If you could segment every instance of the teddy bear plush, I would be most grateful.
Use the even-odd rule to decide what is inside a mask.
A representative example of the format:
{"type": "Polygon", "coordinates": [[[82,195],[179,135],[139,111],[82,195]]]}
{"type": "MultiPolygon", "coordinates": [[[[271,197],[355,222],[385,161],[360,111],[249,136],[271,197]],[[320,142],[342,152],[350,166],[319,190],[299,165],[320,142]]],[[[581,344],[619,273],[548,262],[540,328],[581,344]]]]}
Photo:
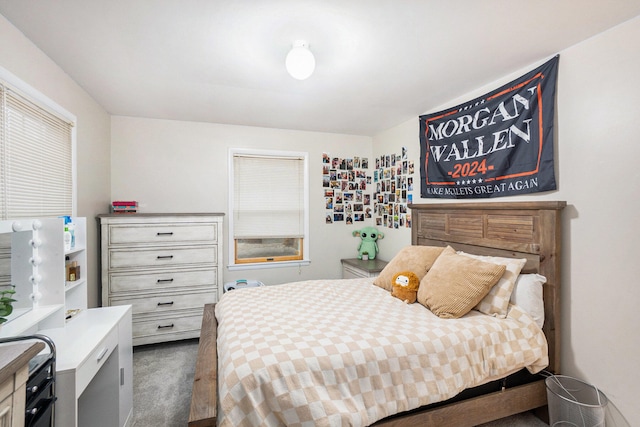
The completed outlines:
{"type": "Polygon", "coordinates": [[[392,295],[409,304],[416,302],[417,298],[417,292],[421,281],[415,273],[407,271],[396,273],[392,280],[392,295]]]}

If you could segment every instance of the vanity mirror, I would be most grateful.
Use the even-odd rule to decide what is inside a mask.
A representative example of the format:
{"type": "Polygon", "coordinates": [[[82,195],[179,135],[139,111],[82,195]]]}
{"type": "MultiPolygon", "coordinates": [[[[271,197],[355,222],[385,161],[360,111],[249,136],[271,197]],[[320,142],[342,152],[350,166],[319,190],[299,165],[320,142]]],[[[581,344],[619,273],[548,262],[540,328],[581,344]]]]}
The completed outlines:
{"type": "Polygon", "coordinates": [[[7,220],[0,221],[0,290],[15,289],[13,311],[7,318],[7,322],[3,324],[0,336],[11,335],[37,330],[41,323],[45,325],[64,323],[64,266],[63,221],[59,218],[7,220]]]}
{"type": "Polygon", "coordinates": [[[13,289],[16,293],[11,297],[17,301],[12,302],[13,308],[13,312],[6,318],[9,322],[32,309],[32,301],[30,297],[33,291],[29,279],[32,273],[33,267],[28,264],[28,260],[24,260],[19,254],[32,252],[29,243],[33,238],[33,234],[32,230],[12,232],[12,231],[0,233],[0,291],[13,289]]]}

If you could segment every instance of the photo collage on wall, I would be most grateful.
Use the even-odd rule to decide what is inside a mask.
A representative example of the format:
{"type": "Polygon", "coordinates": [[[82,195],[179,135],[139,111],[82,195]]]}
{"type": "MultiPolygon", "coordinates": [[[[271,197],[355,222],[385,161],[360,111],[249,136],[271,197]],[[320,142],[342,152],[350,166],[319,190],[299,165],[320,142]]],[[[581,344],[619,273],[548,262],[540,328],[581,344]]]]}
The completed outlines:
{"type": "Polygon", "coordinates": [[[412,194],[414,183],[414,162],[409,160],[406,147],[402,147],[402,154],[383,155],[375,159],[375,168],[372,176],[368,175],[369,163],[368,158],[355,157],[349,158],[331,157],[329,153],[323,153],[323,186],[326,216],[324,221],[328,224],[341,223],[351,224],[374,218],[376,227],[395,228],[411,228],[411,217],[406,205],[412,202],[412,194]]]}
{"type": "Polygon", "coordinates": [[[355,157],[349,158],[330,157],[329,153],[323,153],[323,185],[326,215],[325,220],[326,224],[341,223],[351,224],[372,218],[373,211],[371,199],[371,176],[367,174],[369,167],[368,158],[355,157]]]}
{"type": "Polygon", "coordinates": [[[413,161],[408,160],[407,148],[403,146],[401,154],[382,155],[375,159],[375,169],[373,173],[373,180],[375,187],[373,195],[375,223],[376,227],[395,228],[411,228],[411,215],[408,211],[407,205],[413,202],[411,193],[414,188],[414,178],[415,166],[413,161]]]}

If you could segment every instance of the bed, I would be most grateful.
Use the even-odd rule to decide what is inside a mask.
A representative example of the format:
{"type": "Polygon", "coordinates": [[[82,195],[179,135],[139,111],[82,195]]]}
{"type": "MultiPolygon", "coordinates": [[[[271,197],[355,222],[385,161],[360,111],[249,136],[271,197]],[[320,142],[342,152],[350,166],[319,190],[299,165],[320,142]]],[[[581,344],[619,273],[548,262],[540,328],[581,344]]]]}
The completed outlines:
{"type": "MultiPolygon", "coordinates": [[[[534,354],[527,364],[536,373],[546,365],[545,371],[560,373],[559,312],[561,213],[566,203],[554,202],[460,203],[411,205],[413,219],[412,246],[447,247],[477,255],[526,259],[521,274],[539,273],[547,278],[544,288],[544,334],[546,355],[534,354]]],[[[424,401],[420,395],[407,396],[408,406],[395,403],[380,410],[380,395],[367,403],[368,410],[357,419],[329,421],[328,426],[349,423],[367,425],[388,426],[430,425],[436,426],[473,426],[518,413],[543,407],[547,404],[543,376],[529,375],[525,381],[510,381],[523,372],[507,369],[503,371],[487,371],[479,374],[479,384],[449,396],[450,391],[443,392],[439,402],[424,401]]],[[[245,398],[228,386],[228,378],[238,366],[229,368],[229,362],[261,349],[243,351],[233,346],[229,331],[234,321],[223,311],[252,311],[238,309],[238,294],[221,302],[218,308],[222,319],[219,326],[214,304],[205,306],[193,387],[189,421],[190,426],[234,425],[228,413],[218,414],[219,407],[233,408],[229,397],[245,398]]],[[[282,299],[278,292],[307,292],[307,288],[319,289],[332,301],[331,308],[342,310],[337,301],[347,301],[367,285],[378,293],[384,291],[370,284],[352,280],[348,283],[317,281],[302,282],[290,289],[291,284],[268,287],[271,294],[262,294],[264,305],[254,304],[263,310],[282,299]]],[[[364,321],[354,314],[349,323],[356,326],[361,336],[388,340],[390,335],[383,325],[364,321]],[[379,331],[381,338],[367,326],[379,331]]],[[[322,323],[322,318],[309,315],[308,323],[341,340],[339,331],[345,327],[340,322],[322,323]]],[[[238,318],[235,325],[250,324],[244,335],[260,333],[254,326],[257,318],[238,318]]],[[[317,311],[307,304],[299,304],[298,318],[317,311]]],[[[429,312],[417,304],[405,306],[406,312],[429,312]]],[[[371,319],[381,310],[377,308],[372,312],[362,311],[362,315],[371,319]]],[[[536,341],[535,330],[541,330],[522,320],[536,341]]],[[[295,424],[294,418],[280,418],[280,423],[295,424]]],[[[488,316],[470,315],[490,323],[494,321],[488,316]]],[[[515,307],[512,314],[517,318],[526,319],[515,307]]],[[[279,356],[270,355],[253,359],[259,361],[279,356]]],[[[422,382],[416,389],[434,387],[422,382]]],[[[320,401],[332,400],[320,392],[320,401]]],[[[256,407],[260,406],[261,397],[256,394],[256,407]]],[[[262,364],[258,371],[270,372],[262,364]]],[[[356,400],[367,401],[359,393],[356,400]]],[[[458,385],[464,386],[466,380],[461,378],[458,385]]],[[[314,412],[314,404],[309,404],[309,411],[314,412]]],[[[257,394],[264,387],[256,386],[257,394]]],[[[421,327],[411,333],[421,333],[421,327]]],[[[333,382],[324,377],[321,382],[333,382]]],[[[274,347],[270,344],[261,347],[274,347]]]]}

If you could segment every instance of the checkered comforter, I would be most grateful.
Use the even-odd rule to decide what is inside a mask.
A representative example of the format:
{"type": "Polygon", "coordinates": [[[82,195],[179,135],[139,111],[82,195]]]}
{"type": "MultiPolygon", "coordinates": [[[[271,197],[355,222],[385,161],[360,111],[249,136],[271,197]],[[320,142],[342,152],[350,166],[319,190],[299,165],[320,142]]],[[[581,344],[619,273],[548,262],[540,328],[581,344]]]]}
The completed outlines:
{"type": "Polygon", "coordinates": [[[466,388],[500,378],[524,367],[535,373],[548,365],[547,346],[543,333],[519,307],[511,306],[507,319],[498,319],[473,311],[461,319],[440,319],[418,303],[407,305],[372,283],[372,279],[297,282],[282,285],[236,290],[226,293],[216,307],[218,330],[220,426],[364,426],[390,415],[449,398],[466,388]]]}

